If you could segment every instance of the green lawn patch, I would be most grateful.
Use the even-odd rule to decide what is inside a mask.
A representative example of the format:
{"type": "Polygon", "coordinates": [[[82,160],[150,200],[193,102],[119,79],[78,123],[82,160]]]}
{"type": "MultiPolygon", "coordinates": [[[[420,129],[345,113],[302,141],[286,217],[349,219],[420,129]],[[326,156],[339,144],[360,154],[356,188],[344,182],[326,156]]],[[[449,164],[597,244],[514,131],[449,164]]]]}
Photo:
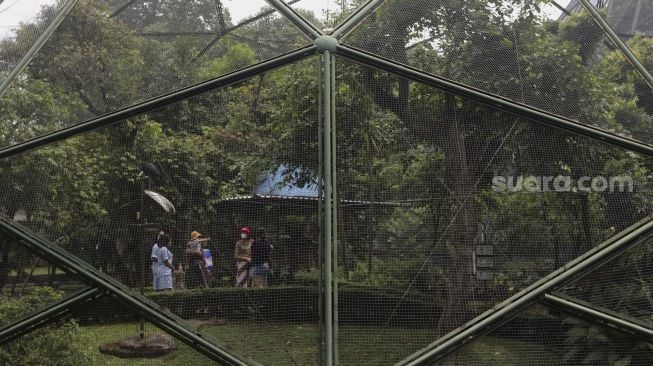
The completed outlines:
{"type": "MultiPolygon", "coordinates": [[[[319,326],[315,324],[242,323],[208,327],[203,330],[226,344],[227,348],[241,355],[251,358],[264,365],[317,365],[319,355],[318,348],[319,326]]],[[[401,360],[435,340],[433,329],[400,327],[362,326],[341,326],[339,330],[340,365],[391,365],[401,360]]],[[[452,357],[455,363],[461,365],[523,365],[526,359],[534,366],[543,365],[558,364],[555,351],[543,345],[486,336],[465,347],[452,357]]],[[[100,344],[114,341],[129,336],[138,335],[138,323],[87,326],[81,327],[82,333],[89,342],[88,351],[96,366],[148,366],[156,364],[160,366],[184,366],[194,364],[211,364],[207,358],[180,342],[176,341],[178,349],[171,354],[155,359],[123,359],[98,353],[98,348],[100,344]]],[[[145,328],[147,334],[161,331],[149,325],[145,328]]]]}

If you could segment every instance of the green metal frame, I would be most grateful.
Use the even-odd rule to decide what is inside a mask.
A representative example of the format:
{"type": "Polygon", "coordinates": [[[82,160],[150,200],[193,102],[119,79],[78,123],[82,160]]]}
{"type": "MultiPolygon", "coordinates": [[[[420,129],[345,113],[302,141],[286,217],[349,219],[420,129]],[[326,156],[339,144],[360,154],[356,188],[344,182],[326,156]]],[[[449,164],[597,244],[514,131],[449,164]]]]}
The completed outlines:
{"type": "Polygon", "coordinates": [[[556,289],[611,260],[625,251],[645,241],[653,239],[653,216],[649,216],[629,228],[543,278],[457,329],[453,331],[398,363],[398,365],[430,365],[466,344],[471,340],[481,336],[501,326],[538,300],[548,292],[556,289]]]}
{"type": "Polygon", "coordinates": [[[0,329],[0,346],[6,343],[41,327],[42,326],[69,314],[80,307],[104,296],[104,293],[93,287],[88,287],[70,297],[57,302],[38,312],[18,321],[8,325],[0,329]]]}
{"type": "MultiPolygon", "coordinates": [[[[322,327],[321,363],[327,365],[337,364],[337,276],[337,211],[335,117],[335,56],[387,72],[480,102],[535,122],[637,152],[649,156],[653,156],[653,146],[590,126],[446,79],[395,62],[345,45],[338,44],[337,40],[345,37],[380,6],[385,0],[369,0],[341,23],[327,36],[281,0],[267,0],[271,5],[309,37],[315,44],[246,68],[82,123],[23,143],[0,149],[0,159],[28,151],[121,121],[212,90],[240,82],[266,71],[299,61],[316,54],[320,54],[320,151],[322,158],[319,164],[322,177],[320,211],[322,249],[321,254],[322,270],[320,276],[321,290],[320,312],[322,327]]],[[[653,237],[653,219],[648,217],[478,317],[403,360],[400,364],[415,365],[431,364],[475,338],[497,328],[537,301],[582,315],[595,321],[628,330],[643,337],[649,337],[653,331],[628,321],[548,293],[608,261],[629,248],[653,237]]],[[[5,219],[0,218],[0,234],[14,239],[56,265],[77,276],[93,287],[73,297],[53,305],[39,313],[0,330],[0,337],[16,337],[62,315],[64,310],[74,306],[80,306],[93,298],[106,294],[132,309],[136,313],[208,357],[224,365],[245,365],[244,361],[233,356],[222,347],[220,342],[189,328],[183,320],[170,312],[161,310],[158,305],[53,244],[39,238],[27,230],[5,219]]],[[[651,77],[626,46],[618,46],[651,87],[651,77]]],[[[23,59],[25,66],[41,46],[35,45],[33,54],[23,59]]],[[[601,27],[612,39],[610,26],[601,27]]],[[[56,27],[42,35],[45,41],[56,27]]],[[[70,10],[60,13],[59,23],[70,10]]],[[[65,6],[71,6],[76,0],[70,0],[65,6]]],[[[592,16],[598,23],[603,19],[592,16]]]]}
{"type": "Polygon", "coordinates": [[[334,62],[333,57],[328,50],[324,50],[320,62],[322,78],[321,82],[322,86],[322,137],[321,156],[323,172],[322,183],[323,187],[322,206],[323,210],[321,223],[324,237],[322,245],[322,261],[323,281],[321,294],[323,319],[322,359],[325,365],[334,365],[338,361],[335,356],[336,340],[334,334],[337,318],[334,317],[335,297],[334,280],[334,253],[337,247],[333,226],[336,206],[334,198],[335,186],[335,178],[334,171],[335,161],[333,148],[334,144],[334,138],[332,110],[333,91],[332,78],[333,70],[332,63],[334,62]]]}
{"type": "Polygon", "coordinates": [[[596,309],[589,304],[584,304],[579,301],[551,294],[546,294],[538,300],[545,305],[592,322],[602,324],[610,328],[616,329],[642,339],[648,342],[653,341],[653,329],[648,328],[640,324],[634,320],[630,320],[616,314],[610,314],[609,311],[596,309]]]}
{"type": "Polygon", "coordinates": [[[635,69],[640,75],[651,89],[653,89],[653,78],[632,51],[621,39],[607,22],[592,5],[588,0],[578,0],[595,22],[621,52],[626,59],[635,69]]]}
{"type": "Polygon", "coordinates": [[[79,0],[69,0],[63,7],[37,40],[19,62],[6,77],[0,85],[0,96],[1,98],[9,87],[43,46],[49,39],[77,3],[79,0]]]}

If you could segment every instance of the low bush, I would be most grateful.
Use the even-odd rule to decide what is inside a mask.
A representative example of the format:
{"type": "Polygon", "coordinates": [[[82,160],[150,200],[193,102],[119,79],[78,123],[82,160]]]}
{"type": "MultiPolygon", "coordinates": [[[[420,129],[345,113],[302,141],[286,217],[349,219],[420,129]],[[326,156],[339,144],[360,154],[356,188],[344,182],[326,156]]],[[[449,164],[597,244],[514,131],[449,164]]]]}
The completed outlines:
{"type": "MultiPolygon", "coordinates": [[[[236,321],[315,322],[319,322],[319,294],[317,286],[276,286],[264,288],[220,288],[181,290],[169,292],[151,292],[144,294],[161,306],[184,318],[216,317],[236,321]]],[[[433,326],[441,312],[441,303],[433,298],[412,293],[405,296],[398,291],[360,286],[341,286],[338,292],[338,306],[339,322],[349,324],[383,325],[390,324],[433,326]]],[[[94,323],[109,323],[134,320],[133,316],[115,306],[100,301],[93,304],[78,314],[80,322],[87,324],[94,323]]]]}
{"type": "MultiPolygon", "coordinates": [[[[74,366],[91,364],[89,356],[86,352],[86,342],[80,335],[77,323],[72,320],[62,320],[36,330],[0,347],[0,365],[41,366],[74,366]]],[[[13,298],[0,295],[0,327],[5,326],[23,318],[54,303],[62,298],[62,294],[47,287],[37,287],[21,298],[13,298]]]]}

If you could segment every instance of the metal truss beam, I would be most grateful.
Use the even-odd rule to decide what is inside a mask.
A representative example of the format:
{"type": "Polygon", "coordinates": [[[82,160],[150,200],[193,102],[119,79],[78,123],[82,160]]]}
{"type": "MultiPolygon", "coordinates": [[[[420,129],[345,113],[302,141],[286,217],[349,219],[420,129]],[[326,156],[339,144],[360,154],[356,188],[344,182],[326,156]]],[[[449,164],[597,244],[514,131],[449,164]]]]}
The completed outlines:
{"type": "Polygon", "coordinates": [[[516,316],[522,311],[537,301],[548,292],[556,289],[575,279],[590,270],[602,265],[630,248],[647,240],[653,239],[653,215],[647,217],[624,231],[555,271],[467,323],[401,361],[397,365],[430,365],[471,341],[495,329],[516,316]]]}
{"type": "Polygon", "coordinates": [[[644,80],[649,87],[649,88],[653,89],[653,78],[632,51],[621,39],[603,17],[598,12],[588,0],[578,0],[580,4],[584,7],[594,21],[622,53],[626,60],[631,64],[644,80]]]}
{"type": "Polygon", "coordinates": [[[323,32],[316,27],[311,23],[305,19],[300,15],[291,7],[287,4],[280,0],[267,0],[270,5],[276,9],[289,20],[294,24],[312,40],[313,40],[323,35],[323,32]]]}
{"type": "Polygon", "coordinates": [[[0,346],[4,344],[39,328],[47,324],[71,313],[78,308],[88,303],[104,296],[106,294],[95,288],[89,287],[68,298],[62,300],[53,304],[42,310],[23,319],[6,326],[0,329],[0,346]]]}
{"type": "Polygon", "coordinates": [[[653,330],[637,323],[595,308],[588,304],[584,304],[577,301],[561,297],[551,294],[546,294],[538,300],[545,305],[592,322],[601,324],[608,327],[630,334],[649,342],[653,341],[653,330]]]}
{"type": "Polygon", "coordinates": [[[344,21],[337,25],[330,35],[336,38],[341,39],[345,37],[358,26],[381,5],[386,1],[384,0],[368,0],[368,2],[360,7],[353,13],[347,17],[344,21]]]}
{"type": "Polygon", "coordinates": [[[6,91],[13,82],[45,44],[63,21],[78,2],[78,0],[69,0],[63,7],[44,31],[28,51],[7,76],[0,85],[0,97],[2,97],[6,91]]]}
{"type": "MultiPolygon", "coordinates": [[[[52,243],[39,238],[28,230],[0,216],[0,235],[5,236],[28,248],[40,256],[47,258],[49,262],[60,268],[69,272],[89,284],[108,294],[115,300],[123,304],[142,317],[196,350],[222,365],[234,365],[243,366],[247,364],[217,345],[222,345],[222,343],[204,334],[198,332],[187,326],[184,320],[164,309],[152,301],[128,288],[123,284],[92,267],[81,259],[77,258],[56,245],[52,243]]],[[[255,362],[249,360],[250,364],[255,362]]]]}
{"type": "Polygon", "coordinates": [[[248,79],[258,74],[272,70],[288,64],[302,60],[315,54],[315,46],[309,46],[298,50],[220,77],[182,89],[178,91],[111,113],[36,138],[22,143],[0,149],[0,159],[15,155],[84,133],[110,125],[141,114],[146,113],[173,103],[181,101],[215,89],[225,87],[248,79]]]}
{"type": "Polygon", "coordinates": [[[355,62],[397,75],[404,78],[426,84],[447,92],[514,114],[534,122],[575,134],[583,136],[649,156],[653,156],[653,146],[608,132],[604,130],[560,116],[523,104],[464,85],[447,79],[426,73],[408,66],[402,65],[395,62],[354,48],[338,44],[337,49],[337,55],[355,62]]]}

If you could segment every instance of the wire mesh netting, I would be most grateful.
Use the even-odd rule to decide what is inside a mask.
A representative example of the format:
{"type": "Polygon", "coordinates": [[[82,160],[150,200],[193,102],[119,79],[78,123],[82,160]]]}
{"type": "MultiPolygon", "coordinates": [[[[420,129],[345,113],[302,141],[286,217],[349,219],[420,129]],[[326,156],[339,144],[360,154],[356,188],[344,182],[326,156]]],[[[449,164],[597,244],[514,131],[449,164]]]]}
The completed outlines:
{"type": "MultiPolygon", "coordinates": [[[[47,310],[52,306],[75,296],[87,289],[87,285],[74,276],[63,271],[45,259],[37,256],[32,252],[13,241],[0,238],[0,252],[2,256],[0,263],[0,329],[3,329],[32,315],[47,310]]],[[[24,365],[28,364],[57,365],[63,359],[67,359],[68,343],[80,338],[75,334],[76,322],[67,320],[61,321],[56,320],[51,324],[21,336],[16,340],[4,343],[7,338],[3,334],[3,343],[0,347],[0,365],[24,365]],[[26,342],[35,348],[35,352],[24,352],[26,342]]]]}
{"type": "Polygon", "coordinates": [[[600,4],[607,7],[606,17],[612,28],[618,36],[625,40],[630,38],[637,34],[644,34],[649,35],[653,34],[653,18],[650,17],[651,12],[653,12],[653,4],[647,1],[611,1],[610,4],[600,4]]]}
{"type": "Polygon", "coordinates": [[[583,364],[602,365],[618,364],[637,365],[645,365],[653,363],[653,351],[651,351],[651,344],[632,335],[597,325],[585,320],[570,316],[540,305],[535,305],[514,319],[489,334],[476,339],[453,354],[438,362],[439,365],[487,365],[491,364],[514,365],[579,365],[583,364]]]}
{"type": "Polygon", "coordinates": [[[264,74],[228,88],[211,92],[88,134],[1,161],[4,192],[0,194],[4,216],[23,214],[23,224],[45,239],[58,242],[68,251],[188,320],[223,321],[242,331],[242,338],[220,339],[226,344],[241,347],[245,356],[264,355],[286,359],[289,364],[298,352],[303,362],[313,363],[317,356],[318,323],[317,248],[317,188],[314,182],[317,163],[316,93],[314,61],[306,61],[264,74]],[[275,335],[272,342],[244,348],[248,334],[275,335]],[[284,87],[283,96],[275,92],[284,87]]]}
{"type": "MultiPolygon", "coordinates": [[[[82,344],[84,340],[78,331],[78,325],[76,321],[69,319],[55,321],[40,328],[0,346],[0,362],[4,365],[13,366],[33,364],[46,365],[55,365],[72,364],[71,361],[77,364],[88,364],[87,351],[82,344]]],[[[35,290],[27,296],[21,298],[3,299],[2,306],[2,316],[7,315],[7,310],[13,307],[15,312],[23,312],[22,316],[30,315],[30,310],[40,310],[38,306],[44,307],[55,301],[60,295],[52,290],[41,289],[35,290]]],[[[2,326],[10,324],[2,319],[2,326]]]]}
{"type": "MultiPolygon", "coordinates": [[[[653,95],[647,84],[577,2],[509,0],[483,1],[385,1],[373,15],[358,13],[360,23],[335,48],[335,84],[329,84],[327,72],[302,50],[288,57],[282,56],[313,42],[264,1],[187,1],[81,0],[0,101],[0,229],[16,235],[6,220],[12,220],[68,251],[83,271],[87,264],[117,280],[176,315],[208,341],[248,363],[283,365],[325,364],[333,351],[340,365],[395,364],[489,314],[485,312],[651,214],[653,203],[653,162],[644,143],[653,143],[653,95]],[[235,71],[242,71],[242,80],[138,115],[85,133],[66,137],[34,149],[2,149],[235,71]],[[552,119],[527,108],[509,109],[510,100],[616,133],[600,135],[570,124],[551,127],[552,119]],[[425,72],[483,90],[471,99],[439,90],[425,72]],[[325,232],[330,227],[337,227],[337,265],[326,269],[325,232]],[[329,277],[336,275],[337,309],[330,309],[329,277]],[[267,63],[254,71],[248,67],[271,58],[288,65],[272,70],[267,63]],[[329,215],[323,196],[337,196],[335,219],[329,215]],[[490,92],[508,98],[490,105],[480,103],[490,92]],[[409,80],[375,69],[392,65],[409,80]],[[354,47],[388,59],[357,57],[354,47]],[[336,191],[322,193],[334,179],[336,191]],[[334,125],[326,126],[327,115],[335,115],[334,125]],[[326,141],[336,151],[326,157],[326,141]],[[333,330],[327,317],[337,316],[333,330]]],[[[651,347],[628,336],[538,305],[488,335],[474,340],[447,358],[443,364],[651,364],[651,347]]],[[[162,333],[153,325],[140,322],[134,311],[102,298],[45,331],[44,339],[24,338],[5,350],[39,348],[18,358],[21,365],[38,365],[41,358],[57,364],[123,364],[125,360],[98,352],[100,346],[122,339],[162,333]],[[59,347],[67,356],[44,357],[47,347],[59,347]]],[[[651,327],[650,242],[638,246],[561,290],[566,299],[651,327]]],[[[0,291],[10,305],[44,291],[41,309],[83,287],[81,282],[45,268],[47,260],[31,259],[28,251],[6,246],[0,249],[0,291]]],[[[272,2],[277,7],[289,6],[326,34],[362,6],[375,7],[377,1],[301,1],[272,2]]],[[[0,43],[0,55],[16,55],[30,47],[61,3],[52,1],[37,18],[0,43]]],[[[647,4],[593,1],[616,27],[629,22],[645,34],[645,21],[626,20],[628,11],[650,12],[647,4]]],[[[174,339],[176,350],[155,360],[142,359],[134,362],[179,365],[206,363],[208,359],[174,339]]],[[[644,34],[624,38],[649,70],[653,44],[644,34]]],[[[330,42],[315,42],[319,53],[330,42]]]]}
{"type": "Polygon", "coordinates": [[[562,288],[560,293],[575,300],[579,300],[593,307],[603,309],[637,321],[646,323],[646,327],[651,327],[652,321],[651,316],[653,304],[653,300],[649,283],[653,270],[650,257],[653,247],[653,242],[649,241],[640,244],[623,254],[618,258],[593,271],[577,281],[562,288]]]}
{"type": "MultiPolygon", "coordinates": [[[[215,362],[146,321],[142,321],[126,307],[108,298],[100,298],[76,310],[73,316],[68,316],[9,343],[0,348],[3,365],[16,366],[31,364],[45,365],[111,365],[126,364],[137,359],[138,365],[180,365],[215,364],[215,362]]],[[[219,324],[204,321],[195,324],[208,333],[214,333],[219,324]]]]}
{"type": "MultiPolygon", "coordinates": [[[[606,38],[601,30],[584,10],[572,14],[561,21],[554,19],[552,7],[545,2],[506,1],[474,2],[393,1],[385,4],[343,42],[352,46],[454,81],[522,103],[651,144],[653,140],[651,132],[651,106],[650,89],[620,53],[606,38]],[[614,88],[620,89],[620,93],[627,95],[637,107],[646,111],[646,115],[634,116],[623,110],[613,110],[617,118],[605,118],[612,102],[604,96],[605,90],[614,88]],[[632,83],[643,87],[633,91],[632,83]]],[[[649,42],[647,38],[646,47],[639,53],[646,56],[649,42]]]]}
{"type": "MultiPolygon", "coordinates": [[[[248,66],[283,54],[308,44],[308,39],[291,24],[268,7],[264,1],[249,2],[244,11],[232,4],[226,7],[212,1],[133,2],[108,5],[101,1],[80,0],[57,30],[2,99],[2,104],[14,105],[27,95],[36,94],[40,96],[40,105],[31,113],[4,116],[6,123],[13,128],[3,133],[2,146],[12,145],[104,114],[109,113],[248,66]],[[41,111],[56,109],[59,113],[42,114],[41,111]]],[[[5,47],[23,48],[28,39],[19,38],[6,42],[5,47]]],[[[43,13],[53,12],[46,7],[43,13]]]]}
{"type": "Polygon", "coordinates": [[[3,23],[0,27],[0,49],[2,50],[0,54],[0,83],[4,82],[7,75],[19,63],[42,34],[46,28],[50,25],[61,9],[62,3],[41,10],[40,6],[50,4],[49,0],[36,1],[27,9],[15,5],[17,4],[0,4],[0,14],[4,18],[11,18],[13,22],[3,23]],[[25,23],[22,27],[19,22],[25,23]],[[38,17],[38,22],[33,21],[38,17]]]}
{"type": "Polygon", "coordinates": [[[363,1],[339,0],[284,0],[291,8],[303,16],[314,25],[323,31],[328,32],[332,29],[349,15],[353,13],[363,1]]]}
{"type": "Polygon", "coordinates": [[[583,184],[603,184],[583,177],[636,177],[635,172],[648,164],[646,159],[623,150],[566,134],[428,87],[339,60],[337,108],[338,132],[338,190],[340,199],[339,245],[339,341],[342,364],[376,364],[396,362],[448,332],[458,327],[644,217],[653,197],[648,178],[642,176],[631,182],[630,188],[605,185],[605,191],[589,193],[583,184]],[[614,167],[611,162],[618,156],[628,156],[633,165],[614,167]],[[363,343],[367,352],[359,352],[363,343]]]}
{"type": "Polygon", "coordinates": [[[74,276],[56,267],[46,260],[35,255],[27,249],[12,241],[2,240],[0,245],[2,256],[0,260],[0,296],[2,300],[0,322],[3,327],[28,316],[62,300],[66,299],[84,289],[88,286],[74,276]]]}

